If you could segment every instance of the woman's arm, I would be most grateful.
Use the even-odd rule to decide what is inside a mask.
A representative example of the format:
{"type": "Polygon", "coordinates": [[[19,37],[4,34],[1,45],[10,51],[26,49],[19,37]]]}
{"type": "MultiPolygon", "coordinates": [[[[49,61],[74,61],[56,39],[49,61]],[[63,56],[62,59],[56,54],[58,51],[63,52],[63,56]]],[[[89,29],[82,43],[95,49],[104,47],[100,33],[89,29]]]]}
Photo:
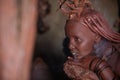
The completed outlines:
{"type": "MultiPolygon", "coordinates": [[[[95,62],[96,62],[95,67],[94,65],[94,70],[95,72],[101,80],[118,80],[117,77],[117,75],[113,72],[111,67],[108,65],[106,61],[98,58],[95,62]]],[[[93,63],[92,62],[92,64],[93,64],[93,63]]]]}

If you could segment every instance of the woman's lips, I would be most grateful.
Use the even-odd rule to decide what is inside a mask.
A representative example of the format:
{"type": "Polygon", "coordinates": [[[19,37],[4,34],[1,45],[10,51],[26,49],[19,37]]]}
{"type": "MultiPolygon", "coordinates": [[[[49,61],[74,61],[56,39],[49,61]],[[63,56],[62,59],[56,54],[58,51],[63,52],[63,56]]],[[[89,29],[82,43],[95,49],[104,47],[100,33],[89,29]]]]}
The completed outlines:
{"type": "Polygon", "coordinates": [[[78,59],[79,57],[79,59],[83,56],[81,55],[77,52],[71,52],[74,58],[78,59]]]}

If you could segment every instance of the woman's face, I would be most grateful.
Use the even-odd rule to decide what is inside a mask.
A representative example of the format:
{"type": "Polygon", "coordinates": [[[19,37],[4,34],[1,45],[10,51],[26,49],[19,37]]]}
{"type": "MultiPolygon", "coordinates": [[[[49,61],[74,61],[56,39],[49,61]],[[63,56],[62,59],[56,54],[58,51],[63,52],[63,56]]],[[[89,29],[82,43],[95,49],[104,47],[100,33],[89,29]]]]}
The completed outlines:
{"type": "Polygon", "coordinates": [[[70,21],[68,21],[65,26],[65,32],[66,36],[69,40],[69,47],[70,51],[72,54],[77,56],[77,58],[81,58],[88,55],[89,54],[93,51],[93,47],[95,42],[95,33],[94,33],[89,29],[85,26],[81,25],[80,22],[70,21]]]}

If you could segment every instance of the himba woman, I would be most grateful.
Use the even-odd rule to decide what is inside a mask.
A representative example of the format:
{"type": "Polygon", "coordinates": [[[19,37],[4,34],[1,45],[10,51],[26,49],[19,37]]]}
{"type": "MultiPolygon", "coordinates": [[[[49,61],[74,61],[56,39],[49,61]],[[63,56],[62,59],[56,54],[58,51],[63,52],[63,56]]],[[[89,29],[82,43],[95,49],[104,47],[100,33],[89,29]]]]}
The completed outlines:
{"type": "Polygon", "coordinates": [[[64,66],[64,70],[68,77],[72,79],[73,80],[120,80],[119,78],[120,76],[120,53],[119,48],[120,38],[120,34],[116,32],[114,32],[106,21],[101,14],[92,8],[91,3],[89,0],[60,0],[60,8],[64,14],[65,14],[69,17],[68,18],[66,21],[65,30],[65,34],[69,41],[68,47],[73,56],[74,57],[68,57],[68,59],[65,63],[64,66]]]}

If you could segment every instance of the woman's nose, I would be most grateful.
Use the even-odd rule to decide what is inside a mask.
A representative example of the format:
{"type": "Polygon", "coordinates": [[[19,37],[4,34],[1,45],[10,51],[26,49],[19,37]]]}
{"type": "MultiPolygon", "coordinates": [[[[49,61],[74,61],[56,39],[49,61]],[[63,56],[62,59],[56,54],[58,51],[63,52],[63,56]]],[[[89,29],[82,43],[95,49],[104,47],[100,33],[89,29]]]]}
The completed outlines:
{"type": "Polygon", "coordinates": [[[73,44],[71,43],[69,43],[69,49],[72,50],[75,48],[73,44]]]}

